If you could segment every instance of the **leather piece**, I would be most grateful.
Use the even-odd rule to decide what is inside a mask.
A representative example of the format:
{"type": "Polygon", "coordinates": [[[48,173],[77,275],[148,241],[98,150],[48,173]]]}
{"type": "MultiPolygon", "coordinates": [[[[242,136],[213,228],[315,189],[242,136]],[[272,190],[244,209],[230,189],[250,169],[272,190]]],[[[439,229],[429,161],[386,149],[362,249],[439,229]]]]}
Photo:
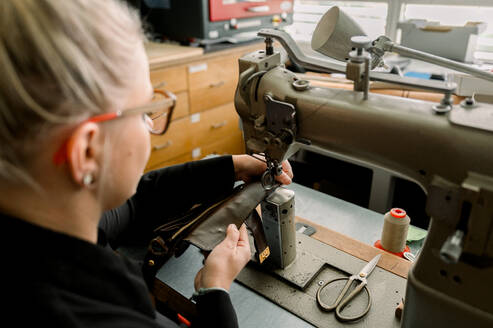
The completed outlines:
{"type": "Polygon", "coordinates": [[[154,278],[157,272],[162,266],[172,255],[180,256],[189,244],[184,242],[184,238],[199,225],[202,221],[207,219],[221,204],[225,203],[243,189],[243,186],[239,186],[233,190],[231,195],[227,196],[208,204],[196,204],[188,211],[183,215],[175,219],[165,223],[154,230],[155,237],[150,241],[145,255],[142,269],[144,278],[150,289],[154,283],[154,278]]]}
{"type": "Polygon", "coordinates": [[[203,250],[210,251],[225,238],[227,226],[233,222],[239,228],[255,209],[258,205],[270,192],[265,190],[260,182],[255,182],[246,185],[230,199],[216,208],[212,214],[205,220],[204,220],[184,239],[203,250]]]}
{"type": "Polygon", "coordinates": [[[190,243],[196,246],[206,253],[210,251],[225,238],[227,226],[233,222],[239,228],[254,212],[259,217],[251,218],[249,227],[253,232],[253,237],[249,235],[252,254],[252,259],[262,263],[270,254],[264,233],[262,222],[255,209],[275,188],[267,192],[259,181],[248,184],[244,184],[236,187],[231,194],[207,204],[196,204],[183,215],[160,226],[153,231],[155,236],[149,243],[143,265],[143,272],[144,278],[150,289],[153,285],[156,273],[171,256],[179,256],[190,243]],[[257,246],[257,254],[253,245],[257,246]]]}

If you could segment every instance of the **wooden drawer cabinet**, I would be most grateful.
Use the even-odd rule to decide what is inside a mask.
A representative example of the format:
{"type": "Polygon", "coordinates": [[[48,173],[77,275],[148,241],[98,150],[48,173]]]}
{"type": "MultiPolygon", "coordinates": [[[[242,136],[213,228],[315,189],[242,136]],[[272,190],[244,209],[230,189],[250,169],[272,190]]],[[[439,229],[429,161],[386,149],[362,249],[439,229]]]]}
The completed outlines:
{"type": "Polygon", "coordinates": [[[177,96],[177,100],[172,119],[174,120],[185,117],[189,115],[189,99],[186,67],[183,66],[164,69],[152,70],[150,75],[152,86],[156,89],[172,91],[177,96]]]}
{"type": "Polygon", "coordinates": [[[185,117],[189,116],[189,96],[188,92],[178,92],[180,93],[175,93],[177,100],[175,108],[173,112],[172,119],[173,120],[179,119],[185,117]]]}
{"type": "Polygon", "coordinates": [[[264,48],[262,43],[253,45],[177,61],[176,58],[171,64],[161,63],[155,59],[151,61],[151,83],[156,88],[172,91],[177,97],[177,102],[173,115],[173,119],[166,134],[161,136],[151,136],[151,155],[146,167],[146,171],[202,158],[211,154],[239,154],[244,153],[244,144],[241,132],[239,128],[239,119],[233,103],[238,79],[238,59],[245,53],[264,48]]]}
{"type": "Polygon", "coordinates": [[[192,124],[194,142],[193,140],[194,147],[198,147],[198,146],[211,143],[229,138],[234,135],[236,135],[240,132],[239,125],[239,118],[234,106],[234,103],[229,103],[195,115],[200,115],[200,121],[195,124],[192,124]]]}
{"type": "Polygon", "coordinates": [[[151,155],[147,165],[147,167],[154,167],[159,164],[173,158],[189,153],[193,149],[192,134],[188,133],[191,129],[190,125],[190,121],[188,117],[187,117],[173,121],[168,130],[164,135],[159,136],[151,135],[151,155]]]}
{"type": "Polygon", "coordinates": [[[238,143],[237,140],[242,138],[241,132],[232,136],[230,138],[223,140],[204,146],[201,150],[201,157],[204,157],[210,155],[239,154],[243,154],[245,151],[243,143],[238,143]]]}
{"type": "Polygon", "coordinates": [[[232,138],[213,143],[205,146],[201,148],[195,148],[193,151],[166,161],[152,165],[147,165],[147,170],[151,170],[183,163],[195,160],[198,160],[210,155],[242,154],[245,152],[243,144],[236,142],[239,137],[241,140],[241,132],[237,135],[232,136],[232,138]]]}
{"type": "Polygon", "coordinates": [[[176,67],[163,69],[153,70],[151,72],[150,77],[153,88],[165,89],[175,93],[182,91],[186,91],[188,88],[186,67],[182,66],[180,67],[176,67]]]}
{"type": "Polygon", "coordinates": [[[233,101],[237,83],[238,75],[238,65],[237,61],[239,56],[234,56],[224,59],[223,58],[201,62],[193,63],[188,66],[189,75],[190,105],[190,112],[194,113],[209,109],[222,104],[233,101]]]}
{"type": "Polygon", "coordinates": [[[153,165],[148,164],[146,168],[146,171],[148,171],[164,167],[170,166],[187,162],[194,160],[192,156],[192,152],[189,152],[185,154],[162,162],[156,163],[153,165]]]}
{"type": "MultiPolygon", "coordinates": [[[[165,135],[161,136],[151,135],[151,156],[147,166],[148,169],[154,168],[160,164],[189,153],[190,158],[197,159],[207,155],[201,148],[207,149],[207,145],[223,141],[227,141],[235,146],[227,145],[231,149],[243,149],[243,142],[239,125],[239,119],[232,102],[204,112],[199,113],[180,119],[173,121],[165,135]]],[[[217,151],[217,144],[214,149],[217,151]]]]}

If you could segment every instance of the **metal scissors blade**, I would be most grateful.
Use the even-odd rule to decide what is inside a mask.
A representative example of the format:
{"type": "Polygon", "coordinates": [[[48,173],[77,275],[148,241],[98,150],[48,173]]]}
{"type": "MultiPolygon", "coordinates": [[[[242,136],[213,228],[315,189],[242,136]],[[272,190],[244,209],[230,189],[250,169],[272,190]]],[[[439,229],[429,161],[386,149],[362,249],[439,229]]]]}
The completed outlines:
{"type": "Polygon", "coordinates": [[[381,254],[376,255],[371,261],[367,263],[359,273],[360,278],[364,278],[370,275],[376,266],[381,256],[381,254]]]}

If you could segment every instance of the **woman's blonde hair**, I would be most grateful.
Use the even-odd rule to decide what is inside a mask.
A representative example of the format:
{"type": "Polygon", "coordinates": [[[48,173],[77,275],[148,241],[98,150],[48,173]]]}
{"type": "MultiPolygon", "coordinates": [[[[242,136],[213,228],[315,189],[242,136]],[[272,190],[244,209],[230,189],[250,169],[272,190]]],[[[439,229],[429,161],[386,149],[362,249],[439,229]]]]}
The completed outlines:
{"type": "Polygon", "coordinates": [[[37,151],[36,143],[50,127],[75,121],[85,116],[93,115],[118,106],[133,79],[132,63],[139,48],[145,39],[138,14],[118,0],[0,0],[0,181],[21,182],[33,182],[27,171],[29,159],[37,151]]]}

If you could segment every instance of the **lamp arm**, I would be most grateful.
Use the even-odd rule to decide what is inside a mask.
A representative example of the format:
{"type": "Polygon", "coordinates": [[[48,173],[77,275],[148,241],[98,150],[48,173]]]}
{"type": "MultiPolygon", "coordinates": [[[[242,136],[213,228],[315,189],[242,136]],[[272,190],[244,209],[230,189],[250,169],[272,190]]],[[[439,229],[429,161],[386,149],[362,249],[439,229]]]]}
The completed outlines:
{"type": "MultiPolygon", "coordinates": [[[[276,39],[283,47],[294,62],[308,70],[312,70],[331,73],[346,73],[346,63],[340,63],[316,57],[305,55],[289,34],[283,31],[272,29],[262,29],[258,32],[258,36],[276,39]]],[[[434,92],[449,94],[453,93],[456,89],[456,83],[445,82],[436,80],[427,80],[418,78],[404,77],[392,74],[370,71],[369,76],[370,80],[390,83],[400,85],[419,90],[426,90],[434,92]]]]}
{"type": "Polygon", "coordinates": [[[481,79],[493,82],[493,74],[489,72],[472,67],[468,65],[441,57],[430,54],[420,51],[409,48],[396,44],[392,41],[386,37],[382,36],[376,40],[376,44],[378,44],[380,39],[384,39],[382,45],[384,52],[394,52],[406,57],[412,58],[455,70],[468,74],[472,75],[481,79]]]}

